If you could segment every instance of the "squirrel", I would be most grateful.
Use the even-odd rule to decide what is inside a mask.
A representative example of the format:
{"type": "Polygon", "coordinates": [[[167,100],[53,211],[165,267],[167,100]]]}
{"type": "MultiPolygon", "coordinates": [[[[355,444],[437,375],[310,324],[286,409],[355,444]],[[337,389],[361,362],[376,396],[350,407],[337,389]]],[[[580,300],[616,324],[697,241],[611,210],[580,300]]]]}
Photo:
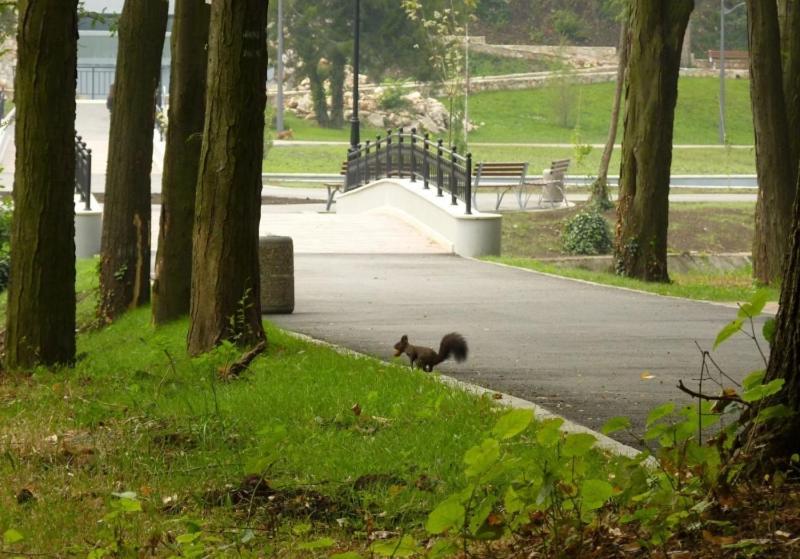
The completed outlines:
{"type": "Polygon", "coordinates": [[[395,357],[405,353],[409,356],[411,367],[417,366],[427,372],[431,372],[435,366],[449,358],[452,354],[457,362],[462,362],[467,358],[468,350],[467,343],[463,336],[454,332],[445,335],[441,340],[438,353],[431,348],[422,346],[414,346],[409,343],[407,335],[403,335],[400,340],[394,345],[395,357]]]}

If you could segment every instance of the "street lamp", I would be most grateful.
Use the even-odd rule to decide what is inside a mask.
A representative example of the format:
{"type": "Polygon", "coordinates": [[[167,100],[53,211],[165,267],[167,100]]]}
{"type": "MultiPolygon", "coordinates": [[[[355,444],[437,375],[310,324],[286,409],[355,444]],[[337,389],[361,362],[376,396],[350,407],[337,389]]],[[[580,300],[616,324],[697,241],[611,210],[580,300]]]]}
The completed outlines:
{"type": "Polygon", "coordinates": [[[725,123],[725,26],[725,15],[729,14],[741,6],[745,5],[745,2],[741,2],[730,8],[725,7],[725,0],[720,0],[720,49],[719,62],[720,84],[719,107],[719,143],[724,145],[726,136],[725,123]]]}
{"type": "Polygon", "coordinates": [[[276,77],[277,81],[276,112],[276,130],[281,133],[284,129],[284,93],[283,89],[284,73],[284,65],[283,61],[284,47],[283,20],[283,0],[278,0],[277,21],[277,73],[276,77]]]}
{"type": "Polygon", "coordinates": [[[354,41],[353,62],[352,66],[353,74],[352,101],[352,112],[350,121],[351,125],[350,144],[350,148],[351,152],[355,152],[358,148],[360,141],[359,121],[358,116],[359,93],[358,89],[359,71],[359,37],[360,29],[359,22],[360,0],[354,0],[354,41]]]}

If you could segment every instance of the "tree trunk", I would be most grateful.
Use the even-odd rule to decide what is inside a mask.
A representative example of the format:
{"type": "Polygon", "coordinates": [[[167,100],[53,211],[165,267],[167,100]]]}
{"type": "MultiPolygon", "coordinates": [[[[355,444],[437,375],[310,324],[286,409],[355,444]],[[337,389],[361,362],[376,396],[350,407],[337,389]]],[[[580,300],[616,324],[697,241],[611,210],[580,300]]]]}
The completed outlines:
{"type": "Polygon", "coordinates": [[[322,80],[316,67],[308,67],[307,74],[309,78],[311,94],[315,117],[318,124],[322,127],[330,127],[330,119],[328,111],[325,88],[322,80]]]}
{"type": "Polygon", "coordinates": [[[14,215],[11,234],[11,265],[7,304],[6,333],[6,365],[8,369],[28,368],[40,364],[72,363],[75,357],[75,247],[74,242],[75,104],[77,45],[77,0],[19,0],[18,59],[15,84],[16,122],[16,163],[14,181],[14,215]]]}
{"type": "Polygon", "coordinates": [[[616,79],[615,93],[613,102],[608,136],[601,159],[597,178],[593,184],[589,203],[603,209],[608,209],[612,207],[608,190],[607,181],[609,166],[616,140],[621,102],[627,66],[629,45],[627,18],[621,23],[618,50],[618,67],[616,79]]]}
{"type": "Polygon", "coordinates": [[[346,57],[338,50],[332,55],[330,78],[331,99],[330,116],[330,125],[335,128],[340,128],[344,126],[344,88],[346,57]]]}
{"type": "Polygon", "coordinates": [[[231,340],[242,345],[255,343],[265,338],[261,320],[258,251],[258,230],[261,208],[261,168],[263,145],[266,70],[267,64],[265,45],[267,3],[263,0],[216,0],[212,3],[209,48],[209,81],[206,100],[207,117],[205,122],[199,176],[193,246],[192,287],[188,348],[191,355],[207,351],[223,340],[231,340]]]}
{"type": "Polygon", "coordinates": [[[668,221],[668,203],[674,117],[681,48],[685,29],[694,4],[692,0],[677,0],[670,2],[643,0],[631,4],[631,37],[626,94],[626,101],[615,252],[616,266],[620,274],[649,281],[668,281],[666,253],[668,221]]]}
{"type": "MultiPolygon", "coordinates": [[[[787,116],[787,130],[794,131],[800,130],[800,0],[779,0],[779,19],[781,23],[781,41],[783,82],[787,116]]],[[[791,169],[797,174],[800,161],[800,137],[795,133],[789,133],[789,142],[791,169]]],[[[792,184],[798,179],[795,174],[792,184]]]]}
{"type": "Polygon", "coordinates": [[[150,227],[151,207],[150,176],[152,161],[155,97],[160,75],[162,52],[166,28],[168,4],[165,0],[126,0],[119,22],[119,46],[115,82],[114,108],[111,112],[111,119],[101,252],[100,291],[100,317],[109,322],[127,310],[148,303],[150,298],[150,227]]]}
{"type": "Polygon", "coordinates": [[[192,238],[194,219],[196,188],[205,112],[205,99],[207,68],[207,53],[210,7],[202,0],[177,0],[172,36],[172,75],[170,85],[169,115],[162,187],[162,204],[156,265],[156,278],[153,285],[153,319],[156,324],[162,324],[188,314],[190,302],[192,255],[192,238]]]}
{"type": "MultiPolygon", "coordinates": [[[[789,250],[782,282],[779,308],[776,318],[776,326],[764,383],[780,378],[785,379],[785,384],[780,392],[763,405],[784,404],[792,410],[793,415],[758,425],[750,422],[738,442],[740,449],[749,454],[756,449],[760,456],[750,456],[753,472],[775,471],[771,459],[783,460],[800,451],[800,195],[794,202],[793,223],[789,240],[789,250]]],[[[744,415],[746,420],[753,420],[753,411],[744,415]]],[[[800,193],[800,180],[796,190],[800,193]]]]}

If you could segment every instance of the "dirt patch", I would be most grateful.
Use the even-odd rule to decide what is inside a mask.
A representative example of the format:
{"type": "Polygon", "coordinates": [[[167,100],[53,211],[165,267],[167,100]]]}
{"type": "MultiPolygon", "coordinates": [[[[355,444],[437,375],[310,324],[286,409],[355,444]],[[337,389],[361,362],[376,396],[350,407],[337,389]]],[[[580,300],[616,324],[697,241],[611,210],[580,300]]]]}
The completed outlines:
{"type": "MultiPolygon", "coordinates": [[[[753,204],[705,204],[672,204],[669,217],[668,250],[672,252],[728,253],[749,252],[752,246],[754,227],[753,204]]],[[[582,206],[543,212],[503,212],[503,256],[535,258],[553,258],[565,255],[561,245],[561,234],[565,220],[582,210],[582,206]]],[[[603,214],[613,235],[617,218],[615,209],[603,214]]]]}

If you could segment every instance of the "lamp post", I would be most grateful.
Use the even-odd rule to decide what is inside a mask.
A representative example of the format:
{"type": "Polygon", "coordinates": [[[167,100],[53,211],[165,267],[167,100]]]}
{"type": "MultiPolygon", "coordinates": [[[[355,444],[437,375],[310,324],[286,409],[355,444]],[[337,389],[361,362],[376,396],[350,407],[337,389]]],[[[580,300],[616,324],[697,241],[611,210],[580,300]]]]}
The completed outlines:
{"type": "Polygon", "coordinates": [[[359,40],[360,28],[359,24],[360,0],[354,0],[354,46],[352,67],[353,71],[352,102],[352,112],[350,121],[351,125],[350,142],[350,150],[353,152],[357,150],[360,142],[360,136],[358,112],[359,96],[358,86],[359,76],[359,40]]]}
{"type": "Polygon", "coordinates": [[[719,143],[724,145],[726,136],[725,123],[725,26],[725,15],[729,14],[741,6],[745,5],[745,1],[737,4],[730,8],[725,7],[725,0],[720,0],[720,49],[719,62],[720,84],[719,107],[719,143]]]}

